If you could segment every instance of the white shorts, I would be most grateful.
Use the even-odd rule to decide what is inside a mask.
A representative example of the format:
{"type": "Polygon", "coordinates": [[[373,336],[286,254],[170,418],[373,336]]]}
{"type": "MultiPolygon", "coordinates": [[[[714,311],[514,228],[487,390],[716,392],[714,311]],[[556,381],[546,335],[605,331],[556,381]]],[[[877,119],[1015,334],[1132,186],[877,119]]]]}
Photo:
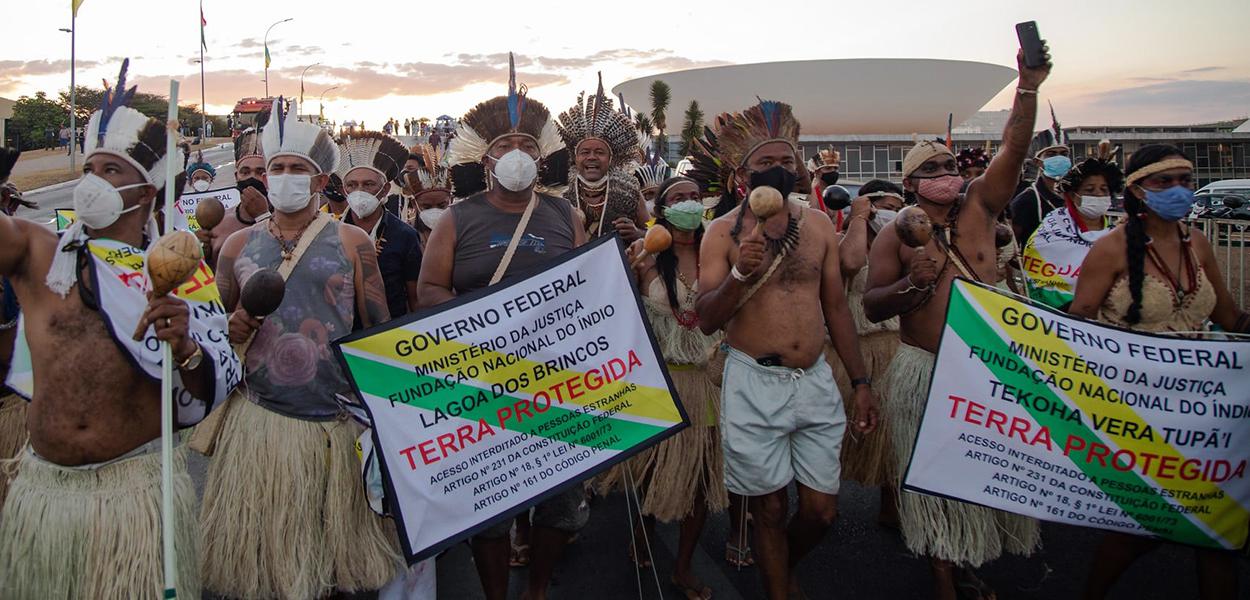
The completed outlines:
{"type": "Polygon", "coordinates": [[[724,455],[725,485],[730,492],[748,496],[762,496],[782,489],[794,480],[816,491],[833,495],[838,493],[840,484],[840,453],[847,422],[842,402],[829,365],[821,355],[809,369],[761,366],[752,357],[729,347],[722,383],[723,400],[721,427],[724,455]]]}

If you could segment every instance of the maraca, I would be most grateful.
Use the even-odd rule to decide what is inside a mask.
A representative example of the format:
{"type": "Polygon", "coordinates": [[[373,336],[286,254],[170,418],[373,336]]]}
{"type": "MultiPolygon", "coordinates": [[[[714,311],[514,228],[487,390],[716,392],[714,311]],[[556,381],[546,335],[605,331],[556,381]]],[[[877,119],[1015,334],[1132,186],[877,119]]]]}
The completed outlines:
{"type": "Polygon", "coordinates": [[[913,205],[903,208],[897,215],[893,222],[900,241],[906,246],[919,249],[925,247],[932,238],[933,226],[930,217],[918,206],[913,205]]]}
{"type": "Polygon", "coordinates": [[[653,226],[646,233],[643,240],[643,250],[634,260],[631,264],[631,268],[635,268],[639,266],[647,256],[659,254],[671,247],[672,242],[672,238],[671,234],[665,226],[653,226]]]}
{"type": "Polygon", "coordinates": [[[241,304],[245,311],[254,318],[260,320],[277,310],[284,298],[285,282],[279,273],[271,269],[260,269],[252,274],[242,288],[240,299],[241,304]]]}
{"type": "Polygon", "coordinates": [[[767,186],[761,186],[752,190],[749,196],[748,203],[751,210],[757,219],[757,223],[755,227],[755,235],[759,235],[762,231],[765,221],[770,217],[782,211],[785,206],[785,200],[777,189],[767,186]]]}
{"type": "Polygon", "coordinates": [[[1015,236],[1010,226],[1004,223],[998,222],[995,226],[995,242],[996,248],[1001,248],[1009,245],[1015,236]]]}
{"type": "MultiPolygon", "coordinates": [[[[203,257],[201,246],[195,235],[185,231],[173,231],[159,238],[148,251],[146,261],[151,290],[148,298],[157,298],[168,294],[192,277],[198,269],[203,257]]],[[[134,335],[135,340],[141,339],[145,328],[142,320],[134,335]]]]}
{"type": "Polygon", "coordinates": [[[218,225],[224,219],[224,206],[217,198],[205,198],[199,201],[195,211],[195,216],[200,228],[207,231],[212,229],[218,225]]]}

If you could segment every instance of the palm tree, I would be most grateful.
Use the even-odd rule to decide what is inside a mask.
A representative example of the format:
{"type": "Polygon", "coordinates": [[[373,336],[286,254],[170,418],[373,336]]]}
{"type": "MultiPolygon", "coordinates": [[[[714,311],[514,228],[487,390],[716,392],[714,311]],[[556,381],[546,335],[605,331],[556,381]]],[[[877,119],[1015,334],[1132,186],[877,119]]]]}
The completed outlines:
{"type": "Polygon", "coordinates": [[[683,126],[681,132],[682,144],[681,151],[684,156],[692,154],[693,145],[703,131],[703,124],[704,114],[695,100],[692,100],[685,113],[683,126]]]}
{"type": "Polygon", "coordinates": [[[653,133],[653,126],[650,118],[646,115],[642,113],[635,113],[635,127],[641,135],[651,136],[653,133]]]}
{"type": "Polygon", "coordinates": [[[657,131],[656,144],[658,155],[667,159],[667,141],[665,133],[666,127],[666,112],[671,101],[671,88],[661,80],[657,80],[652,83],[650,90],[650,98],[652,106],[651,115],[651,121],[657,131]]]}

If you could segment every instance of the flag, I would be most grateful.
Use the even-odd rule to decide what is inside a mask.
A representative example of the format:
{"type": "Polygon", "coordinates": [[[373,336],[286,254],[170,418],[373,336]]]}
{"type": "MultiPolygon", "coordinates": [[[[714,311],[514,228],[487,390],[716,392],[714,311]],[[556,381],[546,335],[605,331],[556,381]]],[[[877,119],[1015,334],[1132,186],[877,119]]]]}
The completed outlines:
{"type": "Polygon", "coordinates": [[[266,42],[264,49],[264,55],[265,69],[269,68],[271,61],[270,55],[268,47],[266,42]]]}
{"type": "Polygon", "coordinates": [[[77,12],[84,0],[71,0],[72,17],[76,19],[77,12]]]}
{"type": "Polygon", "coordinates": [[[203,11],[202,2],[201,0],[200,7],[200,16],[201,38],[201,42],[202,48],[206,51],[207,49],[204,29],[207,24],[203,11]]]}

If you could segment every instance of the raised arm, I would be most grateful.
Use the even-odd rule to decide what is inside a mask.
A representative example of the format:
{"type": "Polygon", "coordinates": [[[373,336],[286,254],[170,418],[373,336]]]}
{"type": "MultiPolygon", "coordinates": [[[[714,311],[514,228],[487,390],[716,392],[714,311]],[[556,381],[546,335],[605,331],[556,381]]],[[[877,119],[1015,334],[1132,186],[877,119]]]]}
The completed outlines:
{"type": "Polygon", "coordinates": [[[699,295],[696,304],[701,331],[709,335],[723,328],[736,311],[740,298],[762,274],[758,272],[763,261],[764,247],[762,235],[750,234],[743,238],[739,246],[738,273],[746,275],[747,281],[741,281],[731,275],[735,265],[730,262],[730,252],[733,242],[729,234],[733,212],[712,222],[705,234],[700,249],[699,295]]]}
{"type": "Polygon", "coordinates": [[[1051,65],[1047,47],[1043,46],[1046,61],[1041,67],[1031,68],[1025,66],[1023,50],[1017,52],[1019,79],[1011,113],[1004,130],[1002,146],[987,168],[985,174],[970,184],[968,198],[978,198],[985,210],[990,214],[996,216],[1004,210],[1013,198],[1025,157],[1032,138],[1038,99],[1038,89],[1050,73],[1051,65]]]}
{"type": "Polygon", "coordinates": [[[454,298],[455,294],[452,289],[452,278],[456,237],[455,213],[449,210],[438,222],[427,240],[418,281],[418,298],[420,307],[425,308],[441,304],[454,298]]]}

